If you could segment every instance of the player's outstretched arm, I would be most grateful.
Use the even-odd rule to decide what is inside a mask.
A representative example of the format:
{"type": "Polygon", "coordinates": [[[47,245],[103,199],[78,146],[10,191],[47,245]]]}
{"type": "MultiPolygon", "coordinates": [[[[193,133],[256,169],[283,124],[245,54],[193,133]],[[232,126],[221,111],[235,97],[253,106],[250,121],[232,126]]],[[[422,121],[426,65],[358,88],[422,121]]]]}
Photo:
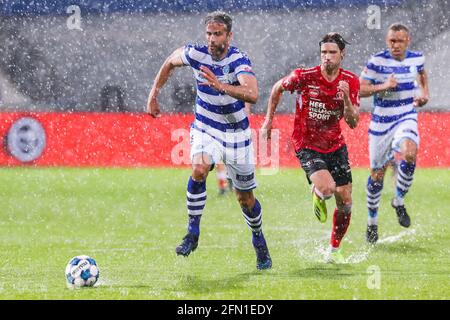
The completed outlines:
{"type": "Polygon", "coordinates": [[[373,84],[369,81],[363,78],[360,78],[360,96],[363,97],[369,97],[377,93],[386,91],[396,87],[397,85],[397,81],[395,78],[394,74],[391,74],[387,80],[386,82],[379,84],[375,85],[373,84]]]}
{"type": "Polygon", "coordinates": [[[276,82],[272,88],[268,103],[266,116],[263,124],[261,128],[263,138],[268,139],[272,138],[271,137],[272,123],[275,112],[278,105],[283,92],[285,91],[282,84],[283,79],[276,82]]]}
{"type": "Polygon", "coordinates": [[[421,107],[423,106],[428,102],[429,98],[429,93],[428,78],[427,74],[425,70],[419,72],[418,79],[422,94],[418,97],[414,97],[414,106],[417,107],[421,107]]]}
{"type": "Polygon", "coordinates": [[[183,48],[178,48],[166,59],[155,78],[149,95],[146,109],[148,114],[154,117],[160,117],[160,108],[157,99],[158,94],[169,78],[173,70],[177,67],[185,66],[182,59],[183,48]]]}

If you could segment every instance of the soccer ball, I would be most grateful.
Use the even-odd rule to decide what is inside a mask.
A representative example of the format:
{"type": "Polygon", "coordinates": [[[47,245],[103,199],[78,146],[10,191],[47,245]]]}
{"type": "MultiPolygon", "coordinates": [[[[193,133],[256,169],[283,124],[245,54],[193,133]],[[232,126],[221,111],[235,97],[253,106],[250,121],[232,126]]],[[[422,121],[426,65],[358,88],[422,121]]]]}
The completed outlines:
{"type": "Polygon", "coordinates": [[[70,288],[91,287],[96,283],[99,277],[99,269],[94,259],[86,255],[79,255],[71,259],[67,265],[65,270],[65,274],[67,282],[67,286],[70,288]]]}

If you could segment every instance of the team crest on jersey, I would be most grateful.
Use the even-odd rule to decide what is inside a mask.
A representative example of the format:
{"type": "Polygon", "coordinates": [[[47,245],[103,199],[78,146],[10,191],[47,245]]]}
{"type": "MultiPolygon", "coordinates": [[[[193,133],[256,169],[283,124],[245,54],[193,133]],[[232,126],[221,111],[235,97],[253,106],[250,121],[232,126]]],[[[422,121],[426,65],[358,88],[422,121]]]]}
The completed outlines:
{"type": "Polygon", "coordinates": [[[230,72],[230,68],[229,65],[225,65],[222,69],[222,71],[224,74],[228,74],[230,72]]]}
{"type": "Polygon", "coordinates": [[[309,96],[313,98],[317,98],[318,97],[320,93],[318,89],[313,89],[309,90],[309,96]]]}
{"type": "Polygon", "coordinates": [[[338,91],[336,94],[335,99],[338,100],[343,100],[344,96],[343,92],[342,91],[338,91]]]}

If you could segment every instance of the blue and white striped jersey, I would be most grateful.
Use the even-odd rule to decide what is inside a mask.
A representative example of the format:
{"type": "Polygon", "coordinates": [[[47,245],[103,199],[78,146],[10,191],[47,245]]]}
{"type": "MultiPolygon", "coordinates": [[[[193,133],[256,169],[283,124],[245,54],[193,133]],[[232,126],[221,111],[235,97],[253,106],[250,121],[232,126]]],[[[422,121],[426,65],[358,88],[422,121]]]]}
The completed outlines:
{"type": "Polygon", "coordinates": [[[380,84],[385,82],[393,72],[398,84],[396,88],[390,90],[385,92],[374,94],[373,101],[372,117],[369,129],[370,134],[379,136],[384,135],[392,130],[400,123],[410,119],[417,122],[417,113],[413,105],[414,98],[417,87],[417,80],[418,73],[424,71],[424,57],[422,53],[418,52],[407,51],[405,59],[401,61],[394,59],[388,49],[371,57],[361,75],[363,79],[368,80],[373,84],[380,84]]]}
{"type": "Polygon", "coordinates": [[[240,74],[245,73],[254,75],[249,58],[236,47],[230,47],[225,58],[219,61],[214,61],[209,53],[207,45],[189,45],[184,46],[182,57],[184,64],[190,66],[193,71],[197,86],[197,92],[195,110],[195,120],[192,126],[196,129],[206,133],[210,135],[225,146],[237,148],[248,146],[251,142],[251,132],[248,119],[244,109],[245,105],[244,101],[239,100],[205,85],[198,85],[205,80],[200,74],[200,66],[206,66],[215,74],[219,81],[233,85],[239,85],[237,77],[240,74]]]}

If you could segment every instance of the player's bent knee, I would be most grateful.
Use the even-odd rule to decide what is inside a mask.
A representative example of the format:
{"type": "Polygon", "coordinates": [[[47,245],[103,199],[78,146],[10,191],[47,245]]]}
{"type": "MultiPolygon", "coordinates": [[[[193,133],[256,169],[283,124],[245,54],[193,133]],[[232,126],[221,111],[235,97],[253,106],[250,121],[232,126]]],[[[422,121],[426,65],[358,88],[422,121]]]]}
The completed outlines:
{"type": "Polygon", "coordinates": [[[416,157],[418,148],[416,143],[412,140],[406,139],[403,143],[401,147],[401,153],[402,157],[405,161],[409,163],[413,163],[416,161],[416,157]]]}
{"type": "Polygon", "coordinates": [[[333,182],[332,184],[328,186],[328,187],[325,191],[324,196],[327,197],[332,197],[333,195],[336,191],[336,184],[333,182]]]}
{"type": "Polygon", "coordinates": [[[336,190],[336,186],[334,182],[333,184],[328,185],[323,188],[321,192],[322,192],[323,196],[324,199],[328,199],[332,197],[336,190]]]}
{"type": "Polygon", "coordinates": [[[380,169],[382,170],[371,170],[371,171],[370,175],[373,181],[384,181],[385,169],[380,169]]]}
{"type": "Polygon", "coordinates": [[[324,184],[322,184],[314,185],[315,191],[320,197],[324,199],[328,199],[332,197],[334,194],[336,190],[336,185],[334,181],[324,184]]]}
{"type": "Polygon", "coordinates": [[[414,153],[406,153],[404,156],[405,161],[409,163],[415,163],[416,161],[416,154],[414,153]]]}
{"type": "Polygon", "coordinates": [[[202,181],[206,179],[208,175],[209,171],[209,165],[202,165],[198,164],[193,166],[192,176],[194,180],[198,181],[202,181]]]}
{"type": "Polygon", "coordinates": [[[238,202],[241,207],[242,208],[246,208],[244,209],[250,210],[252,209],[255,203],[255,199],[252,192],[237,192],[236,194],[238,202]]]}

